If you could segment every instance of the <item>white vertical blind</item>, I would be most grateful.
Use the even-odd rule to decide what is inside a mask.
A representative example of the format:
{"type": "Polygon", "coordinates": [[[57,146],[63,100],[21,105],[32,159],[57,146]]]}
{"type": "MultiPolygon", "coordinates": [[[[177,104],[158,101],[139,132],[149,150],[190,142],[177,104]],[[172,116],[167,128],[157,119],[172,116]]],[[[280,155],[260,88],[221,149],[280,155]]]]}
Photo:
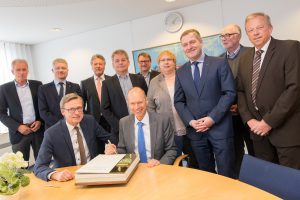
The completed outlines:
{"type": "MultiPolygon", "coordinates": [[[[1,42],[0,40],[0,85],[13,80],[14,78],[13,74],[11,72],[11,61],[18,58],[27,60],[29,67],[29,79],[33,79],[34,78],[34,74],[32,65],[32,61],[31,50],[30,45],[21,44],[9,42],[1,42]]],[[[7,128],[0,122],[0,133],[4,133],[8,132],[7,128]]]]}

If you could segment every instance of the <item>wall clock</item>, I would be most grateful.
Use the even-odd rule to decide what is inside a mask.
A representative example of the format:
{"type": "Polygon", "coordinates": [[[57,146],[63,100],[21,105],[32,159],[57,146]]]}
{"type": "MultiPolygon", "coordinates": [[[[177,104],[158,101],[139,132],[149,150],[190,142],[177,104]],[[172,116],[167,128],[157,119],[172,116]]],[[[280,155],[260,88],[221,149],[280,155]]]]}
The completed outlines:
{"type": "Polygon", "coordinates": [[[172,13],[167,14],[165,18],[165,29],[167,32],[174,33],[178,31],[182,28],[183,22],[183,18],[180,14],[175,12],[170,12],[172,13]]]}

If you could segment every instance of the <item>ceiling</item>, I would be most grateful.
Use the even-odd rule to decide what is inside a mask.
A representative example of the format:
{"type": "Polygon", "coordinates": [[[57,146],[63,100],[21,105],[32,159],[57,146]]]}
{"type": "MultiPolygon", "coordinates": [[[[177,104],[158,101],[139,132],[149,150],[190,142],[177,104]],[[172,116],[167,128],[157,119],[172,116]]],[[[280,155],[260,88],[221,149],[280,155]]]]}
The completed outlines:
{"type": "Polygon", "coordinates": [[[194,5],[208,0],[179,0],[169,3],[164,0],[0,0],[0,41],[6,41],[30,44],[35,44],[64,37],[117,24],[128,21],[188,6],[194,5]],[[53,31],[52,28],[61,28],[63,31],[53,31]]]}

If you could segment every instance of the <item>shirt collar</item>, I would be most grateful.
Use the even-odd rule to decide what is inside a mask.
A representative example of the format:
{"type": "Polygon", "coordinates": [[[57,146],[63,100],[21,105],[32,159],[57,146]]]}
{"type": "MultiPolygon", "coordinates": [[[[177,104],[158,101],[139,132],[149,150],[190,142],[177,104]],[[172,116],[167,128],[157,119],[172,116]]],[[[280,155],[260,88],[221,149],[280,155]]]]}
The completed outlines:
{"type": "MultiPolygon", "coordinates": [[[[204,62],[205,55],[203,51],[202,52],[202,53],[199,59],[197,61],[196,59],[197,62],[202,63],[204,62]]],[[[196,62],[194,61],[192,61],[190,60],[191,65],[193,62],[196,62]]]]}
{"type": "Polygon", "coordinates": [[[231,58],[231,59],[235,57],[239,52],[241,48],[241,45],[240,45],[236,48],[238,49],[236,49],[231,53],[230,54],[227,50],[227,58],[231,58]]]}
{"type": "MultiPolygon", "coordinates": [[[[105,80],[104,74],[103,73],[100,77],[100,80],[103,81],[105,80]]],[[[94,75],[94,80],[97,81],[98,80],[98,76],[94,75]]]]}
{"type": "MultiPolygon", "coordinates": [[[[74,126],[70,124],[65,120],[66,122],[67,127],[70,133],[72,133],[73,129],[74,131],[75,126],[74,126]]],[[[81,128],[79,123],[76,127],[78,127],[80,130],[81,128]]]]}
{"type": "MultiPolygon", "coordinates": [[[[264,54],[267,50],[271,40],[271,37],[266,44],[261,48],[261,51],[262,49],[264,54]]],[[[257,49],[255,46],[255,52],[258,50],[260,49],[257,49]]]]}
{"type": "Polygon", "coordinates": [[[142,122],[144,124],[148,124],[149,122],[149,116],[147,111],[145,114],[145,115],[141,121],[139,121],[135,116],[135,126],[138,122],[142,122]]]}
{"type": "Polygon", "coordinates": [[[29,86],[29,82],[27,79],[26,82],[24,85],[20,85],[19,83],[16,82],[18,81],[14,80],[15,86],[18,87],[23,88],[29,86]]]}
{"type": "Polygon", "coordinates": [[[121,76],[122,75],[117,74],[118,78],[120,79],[121,78],[125,78],[129,77],[129,73],[127,72],[126,74],[121,76]]]}
{"type": "Polygon", "coordinates": [[[65,86],[66,84],[66,80],[61,81],[61,80],[54,79],[54,83],[55,85],[59,85],[60,82],[63,82],[65,86]]]}

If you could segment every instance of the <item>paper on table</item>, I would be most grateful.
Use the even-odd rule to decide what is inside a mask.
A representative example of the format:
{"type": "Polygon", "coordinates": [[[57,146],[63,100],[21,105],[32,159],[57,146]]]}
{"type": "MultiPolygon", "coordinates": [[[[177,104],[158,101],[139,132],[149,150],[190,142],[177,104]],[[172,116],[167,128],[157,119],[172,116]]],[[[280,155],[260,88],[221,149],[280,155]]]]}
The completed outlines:
{"type": "Polygon", "coordinates": [[[126,154],[122,154],[106,155],[100,154],[85,165],[76,171],[76,173],[109,173],[116,165],[126,154]]]}

